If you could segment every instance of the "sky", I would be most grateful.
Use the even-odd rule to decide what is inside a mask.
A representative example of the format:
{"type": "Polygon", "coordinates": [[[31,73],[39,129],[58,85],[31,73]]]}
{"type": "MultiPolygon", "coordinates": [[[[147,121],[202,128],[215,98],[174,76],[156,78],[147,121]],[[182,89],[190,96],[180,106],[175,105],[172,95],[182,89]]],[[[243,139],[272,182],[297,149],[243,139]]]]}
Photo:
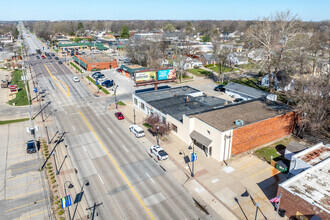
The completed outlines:
{"type": "Polygon", "coordinates": [[[143,20],[255,20],[259,18],[268,16],[272,13],[289,10],[298,16],[302,21],[321,21],[330,19],[330,0],[226,0],[165,0],[161,1],[157,0],[79,0],[53,0],[49,1],[45,0],[5,0],[0,3],[0,21],[17,20],[136,20],[134,19],[143,20]]]}

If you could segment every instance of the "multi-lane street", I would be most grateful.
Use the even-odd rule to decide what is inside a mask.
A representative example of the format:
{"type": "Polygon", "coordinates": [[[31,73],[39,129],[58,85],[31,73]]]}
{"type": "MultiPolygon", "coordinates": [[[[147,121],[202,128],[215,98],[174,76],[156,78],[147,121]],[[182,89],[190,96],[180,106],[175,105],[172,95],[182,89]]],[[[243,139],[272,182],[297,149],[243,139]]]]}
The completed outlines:
{"type": "Polygon", "coordinates": [[[149,154],[145,145],[151,144],[146,138],[136,139],[129,131],[127,122],[119,121],[114,117],[113,112],[108,110],[108,105],[114,102],[114,97],[95,97],[82,82],[75,82],[71,79],[77,75],[71,72],[65,63],[60,64],[54,59],[35,59],[36,49],[43,49],[44,45],[32,34],[28,35],[24,34],[25,43],[29,49],[30,58],[29,63],[32,67],[34,81],[38,88],[43,94],[46,114],[53,112],[52,116],[56,123],[57,129],[66,134],[64,139],[70,158],[77,172],[80,184],[87,180],[91,183],[86,187],[84,195],[89,206],[96,204],[101,204],[97,209],[99,219],[206,219],[211,217],[197,208],[190,194],[167,172],[159,166],[163,163],[155,161],[149,154]]]}

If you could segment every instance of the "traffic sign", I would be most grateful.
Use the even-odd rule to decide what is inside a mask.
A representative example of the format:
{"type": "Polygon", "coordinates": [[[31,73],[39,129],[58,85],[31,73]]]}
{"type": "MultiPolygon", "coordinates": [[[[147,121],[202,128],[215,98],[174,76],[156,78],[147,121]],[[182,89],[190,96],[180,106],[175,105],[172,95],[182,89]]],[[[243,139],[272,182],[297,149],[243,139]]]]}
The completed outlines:
{"type": "Polygon", "coordinates": [[[198,160],[197,159],[197,153],[191,153],[191,162],[198,160]]]}
{"type": "Polygon", "coordinates": [[[63,209],[65,209],[67,207],[72,205],[71,200],[71,196],[69,195],[65,197],[62,197],[61,200],[61,204],[63,209]]]}
{"type": "Polygon", "coordinates": [[[38,89],[35,87],[34,86],[33,91],[36,93],[38,93],[38,89]]]}

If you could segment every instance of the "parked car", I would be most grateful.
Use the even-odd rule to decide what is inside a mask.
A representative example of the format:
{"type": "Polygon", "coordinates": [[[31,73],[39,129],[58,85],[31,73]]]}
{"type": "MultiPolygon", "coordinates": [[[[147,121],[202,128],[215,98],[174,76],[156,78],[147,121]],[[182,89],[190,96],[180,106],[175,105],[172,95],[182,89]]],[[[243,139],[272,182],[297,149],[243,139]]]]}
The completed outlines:
{"type": "Polygon", "coordinates": [[[36,153],[37,148],[36,148],[34,140],[30,140],[28,141],[27,142],[27,148],[26,149],[27,153],[31,154],[32,153],[36,153]]]}
{"type": "Polygon", "coordinates": [[[36,59],[40,59],[40,56],[36,56],[36,59]]]}
{"type": "Polygon", "coordinates": [[[137,125],[131,125],[129,128],[129,129],[137,138],[145,136],[144,130],[139,126],[137,125]]]}
{"type": "Polygon", "coordinates": [[[119,68],[115,70],[118,72],[122,72],[123,70],[119,68]]]}
{"type": "Polygon", "coordinates": [[[214,90],[215,91],[225,92],[225,90],[224,85],[219,85],[215,87],[214,90]]]}
{"type": "Polygon", "coordinates": [[[104,86],[108,88],[113,86],[114,85],[114,81],[112,80],[106,80],[100,84],[102,85],[100,86],[104,86]]]}
{"type": "Polygon", "coordinates": [[[62,61],[57,62],[60,64],[62,64],[62,61]]]}
{"type": "Polygon", "coordinates": [[[55,56],[55,54],[53,53],[51,53],[51,56],[55,56]]]}
{"type": "Polygon", "coordinates": [[[104,81],[108,78],[106,76],[102,74],[101,76],[100,74],[97,78],[98,81],[104,81]]]}
{"type": "Polygon", "coordinates": [[[59,58],[57,57],[55,57],[55,60],[59,60],[59,58]]]}
{"type": "Polygon", "coordinates": [[[40,57],[43,59],[47,58],[43,55],[40,57]]]}
{"type": "Polygon", "coordinates": [[[158,145],[154,145],[150,147],[150,152],[154,154],[157,158],[159,160],[166,160],[168,158],[168,154],[165,152],[163,148],[158,145]]]}
{"type": "Polygon", "coordinates": [[[95,78],[94,79],[102,73],[100,72],[95,72],[91,75],[93,77],[91,78],[95,78]]]}
{"type": "Polygon", "coordinates": [[[241,102],[245,100],[241,98],[235,98],[234,102],[241,102]]]}
{"type": "Polygon", "coordinates": [[[52,59],[52,57],[51,56],[47,56],[48,59],[52,59]]]}
{"type": "Polygon", "coordinates": [[[79,82],[80,81],[78,77],[76,76],[74,77],[73,78],[74,83],[75,82],[79,82]]]}
{"type": "Polygon", "coordinates": [[[115,116],[118,120],[120,120],[124,119],[124,117],[122,113],[121,112],[117,112],[116,111],[115,116]]]}

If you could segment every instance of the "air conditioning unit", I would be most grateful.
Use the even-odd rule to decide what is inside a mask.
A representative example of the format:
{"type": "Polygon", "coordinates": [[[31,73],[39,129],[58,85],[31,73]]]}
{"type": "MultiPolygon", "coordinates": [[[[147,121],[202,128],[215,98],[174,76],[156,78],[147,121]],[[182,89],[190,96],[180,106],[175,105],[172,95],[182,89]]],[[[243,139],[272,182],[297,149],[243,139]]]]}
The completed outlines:
{"type": "Polygon", "coordinates": [[[240,119],[239,119],[235,121],[235,124],[238,126],[243,126],[244,125],[244,121],[240,119]]]}

